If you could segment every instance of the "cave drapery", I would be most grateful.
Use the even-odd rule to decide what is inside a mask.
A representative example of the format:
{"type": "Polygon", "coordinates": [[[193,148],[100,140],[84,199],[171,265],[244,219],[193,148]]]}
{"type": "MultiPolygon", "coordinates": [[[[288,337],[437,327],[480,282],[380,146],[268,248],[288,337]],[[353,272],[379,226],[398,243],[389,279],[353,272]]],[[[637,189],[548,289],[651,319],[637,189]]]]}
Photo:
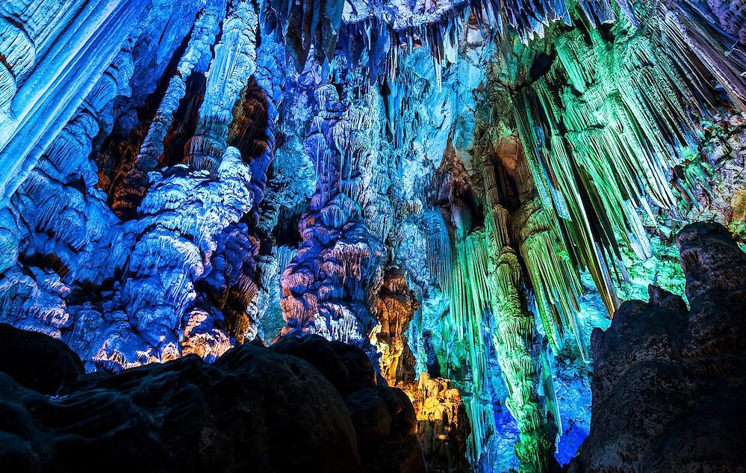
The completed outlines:
{"type": "Polygon", "coordinates": [[[551,471],[574,456],[590,424],[590,331],[605,326],[622,299],[646,298],[649,283],[683,296],[685,283],[671,239],[680,228],[695,219],[722,222],[740,243],[746,242],[746,25],[746,5],[740,0],[457,0],[278,2],[274,0],[8,0],[0,6],[0,321],[59,338],[81,357],[87,371],[111,371],[196,354],[210,362],[237,344],[313,334],[362,347],[388,384],[403,389],[415,405],[424,455],[440,450],[447,460],[432,460],[431,471],[551,471]]]}

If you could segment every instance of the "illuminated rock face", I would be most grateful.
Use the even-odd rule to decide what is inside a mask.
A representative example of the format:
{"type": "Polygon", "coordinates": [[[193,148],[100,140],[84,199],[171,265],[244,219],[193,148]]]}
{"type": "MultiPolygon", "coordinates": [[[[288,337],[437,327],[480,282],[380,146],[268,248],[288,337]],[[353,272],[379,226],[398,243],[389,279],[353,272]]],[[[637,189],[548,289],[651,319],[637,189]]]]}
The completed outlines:
{"type": "Polygon", "coordinates": [[[282,330],[281,335],[291,334],[314,333],[331,339],[344,341],[366,349],[374,356],[369,339],[375,325],[375,320],[368,305],[368,292],[380,275],[380,265],[385,255],[382,244],[373,237],[361,221],[355,203],[342,194],[339,194],[316,213],[304,215],[300,230],[304,237],[304,241],[295,257],[284,271],[282,279],[283,298],[281,303],[287,327],[282,330]]]}
{"type": "MultiPolygon", "coordinates": [[[[688,221],[719,221],[743,244],[746,237],[746,104],[744,8],[742,0],[692,0],[378,1],[170,0],[56,1],[9,0],[0,5],[0,322],[52,335],[79,354],[87,371],[115,371],[195,354],[212,363],[232,347],[252,341],[277,344],[314,335],[360,347],[371,360],[379,383],[402,388],[416,406],[417,430],[432,471],[549,471],[568,461],[589,431],[593,328],[604,328],[623,299],[645,297],[649,283],[683,296],[686,283],[672,239],[688,221]]],[[[372,387],[351,401],[368,412],[399,406],[400,398],[372,387]]],[[[354,424],[375,437],[378,427],[362,416],[354,424]]],[[[363,463],[381,453],[370,446],[363,463]]]]}
{"type": "Polygon", "coordinates": [[[310,204],[311,212],[302,216],[299,231],[303,241],[296,255],[284,271],[282,278],[283,298],[281,303],[286,324],[280,335],[312,333],[359,346],[375,357],[369,339],[375,323],[368,301],[376,286],[385,253],[383,244],[372,235],[362,218],[359,204],[342,192],[345,156],[352,153],[349,143],[352,125],[335,89],[329,85],[323,85],[315,91],[318,112],[306,146],[316,167],[317,187],[310,204]]]}
{"type": "MultiPolygon", "coordinates": [[[[66,126],[51,143],[5,208],[5,220],[17,249],[7,253],[5,290],[2,295],[8,317],[16,325],[61,337],[82,356],[89,368],[118,369],[148,362],[176,358],[184,352],[214,358],[232,346],[231,336],[240,340],[249,329],[241,314],[257,289],[254,279],[256,243],[252,243],[247,226],[238,222],[253,207],[251,171],[236,148],[228,147],[224,139],[218,164],[206,172],[180,165],[156,170],[164,132],[183,94],[183,79],[211,62],[205,50],[218,33],[215,4],[195,17],[200,6],[186,4],[173,15],[182,25],[170,23],[168,11],[147,16],[148,10],[140,11],[142,26],[133,29],[113,63],[105,70],[66,126]],[[127,103],[140,100],[156,103],[149,132],[125,182],[133,184],[129,191],[105,195],[107,180],[89,157],[97,135],[132,125],[127,103]],[[158,74],[174,76],[165,89],[158,87],[158,74]],[[149,34],[163,35],[162,49],[152,43],[149,34]],[[169,64],[169,55],[182,54],[175,71],[169,64]],[[113,199],[113,211],[128,218],[121,221],[106,204],[113,199]],[[193,21],[197,25],[187,38],[184,26],[190,27],[193,21]],[[36,269],[25,273],[27,263],[36,269]],[[146,180],[133,177],[149,173],[146,180]]],[[[213,71],[216,81],[221,73],[232,81],[246,82],[253,71],[251,65],[237,64],[245,73],[213,71]]],[[[231,9],[245,8],[238,2],[231,9]]],[[[222,97],[222,89],[211,93],[222,97]]],[[[121,170],[127,163],[115,163],[121,170]]]]}
{"type": "Polygon", "coordinates": [[[431,379],[426,373],[422,373],[416,384],[404,388],[412,400],[417,417],[417,433],[428,467],[428,471],[436,473],[455,472],[466,472],[471,470],[466,458],[470,428],[466,410],[457,388],[451,387],[449,381],[441,378],[431,379]]]}
{"type": "Polygon", "coordinates": [[[379,326],[375,334],[376,346],[377,350],[381,355],[380,363],[382,375],[390,385],[395,386],[400,382],[411,383],[415,376],[414,356],[411,351],[406,335],[417,307],[415,296],[408,288],[405,275],[401,270],[393,269],[384,274],[383,283],[376,297],[375,313],[379,326]]]}
{"type": "Polygon", "coordinates": [[[410,348],[410,343],[406,335],[417,307],[415,303],[414,294],[408,288],[403,272],[397,269],[391,269],[383,276],[383,283],[375,299],[375,314],[379,324],[374,340],[379,357],[380,374],[389,386],[395,386],[403,390],[412,402],[417,418],[417,437],[430,472],[467,472],[470,468],[467,459],[468,437],[471,432],[466,408],[457,389],[451,386],[449,380],[437,377],[432,379],[427,372],[415,373],[415,358],[410,348]]]}

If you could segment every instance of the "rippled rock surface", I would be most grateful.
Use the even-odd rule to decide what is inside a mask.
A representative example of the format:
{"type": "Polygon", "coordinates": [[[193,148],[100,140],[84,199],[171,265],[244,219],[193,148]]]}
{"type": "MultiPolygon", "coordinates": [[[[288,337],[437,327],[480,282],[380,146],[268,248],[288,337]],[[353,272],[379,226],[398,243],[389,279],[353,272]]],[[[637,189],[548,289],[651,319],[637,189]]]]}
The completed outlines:
{"type": "Polygon", "coordinates": [[[62,342],[39,333],[21,330],[6,324],[0,324],[0,372],[6,373],[19,383],[41,393],[53,395],[70,387],[84,371],[80,358],[68,347],[62,342]]]}

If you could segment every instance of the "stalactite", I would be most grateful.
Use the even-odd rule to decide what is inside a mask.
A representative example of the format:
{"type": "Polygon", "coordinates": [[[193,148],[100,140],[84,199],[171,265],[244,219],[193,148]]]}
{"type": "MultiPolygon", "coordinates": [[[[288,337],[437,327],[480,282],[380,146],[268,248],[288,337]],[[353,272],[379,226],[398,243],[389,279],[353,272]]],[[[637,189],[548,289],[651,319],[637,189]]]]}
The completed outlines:
{"type": "Polygon", "coordinates": [[[746,110],[746,81],[742,73],[746,70],[746,54],[743,50],[746,40],[743,33],[743,23],[738,21],[742,15],[737,13],[742,6],[737,2],[719,1],[708,1],[706,7],[699,2],[689,0],[681,2],[664,1],[661,8],[665,17],[662,26],[669,48],[678,53],[676,57],[684,63],[693,63],[687,52],[693,52],[698,59],[726,90],[736,105],[742,110],[746,110]],[[732,7],[734,14],[728,15],[732,7]]]}
{"type": "Polygon", "coordinates": [[[525,471],[546,471],[553,460],[552,454],[554,446],[552,421],[547,421],[543,401],[538,397],[537,390],[541,383],[539,354],[536,343],[532,316],[526,309],[520,298],[520,267],[514,252],[510,249],[507,214],[495,203],[486,218],[488,231],[473,232],[465,237],[456,237],[454,243],[454,260],[447,293],[450,300],[450,323],[454,338],[467,340],[473,396],[467,403],[472,423],[473,447],[477,456],[489,433],[495,430],[493,412],[483,412],[481,397],[486,390],[488,373],[484,351],[486,322],[485,317],[493,317],[497,333],[492,335],[505,381],[511,394],[507,403],[521,430],[521,441],[515,448],[525,471]],[[503,251],[497,251],[498,245],[503,251]]]}
{"type": "Polygon", "coordinates": [[[208,62],[210,49],[219,31],[220,7],[224,9],[226,5],[212,4],[198,14],[186,48],[178,63],[175,73],[171,78],[135,160],[134,168],[130,169],[121,185],[114,190],[112,209],[120,216],[133,213],[139,204],[147,187],[147,173],[155,170],[164,151],[164,140],[173,121],[173,116],[187,91],[187,80],[195,69],[204,69],[204,64],[208,62]]]}
{"type": "Polygon", "coordinates": [[[216,172],[227,145],[228,126],[232,118],[232,110],[249,78],[256,69],[256,51],[258,16],[255,4],[249,0],[230,0],[227,15],[223,21],[220,41],[215,47],[215,55],[207,73],[207,83],[205,97],[200,109],[200,119],[195,135],[187,145],[185,161],[199,169],[216,172]]]}
{"type": "MultiPolygon", "coordinates": [[[[225,332],[240,336],[245,330],[241,313],[256,294],[256,283],[252,280],[255,255],[244,225],[236,225],[251,207],[250,172],[232,147],[228,149],[212,180],[203,173],[189,173],[183,166],[151,173],[151,187],[136,218],[121,223],[106,205],[106,197],[98,187],[95,165],[88,157],[100,129],[112,126],[99,116],[109,111],[114,97],[130,95],[135,54],[142,54],[133,37],[93,87],[75,116],[45,151],[39,162],[11,200],[13,212],[26,216],[16,220],[17,232],[28,233],[27,242],[19,253],[19,267],[43,265],[16,282],[28,287],[28,308],[18,313],[18,317],[32,317],[35,330],[52,323],[46,331],[64,338],[92,366],[114,370],[153,361],[164,361],[192,351],[208,358],[220,354],[235,343],[225,332]],[[233,260],[229,266],[221,263],[223,256],[233,260]],[[217,294],[214,304],[205,294],[217,294]]],[[[167,122],[180,95],[178,82],[189,74],[196,62],[207,62],[218,19],[202,17],[198,26],[192,29],[194,44],[186,45],[176,69],[177,78],[164,86],[165,95],[159,111],[167,122]]],[[[166,15],[148,29],[166,28],[170,35],[161,44],[176,48],[183,36],[175,35],[166,15]]],[[[158,149],[161,145],[156,138],[149,143],[158,149]]],[[[138,96],[144,98],[149,93],[137,90],[138,96]]]]}
{"type": "Polygon", "coordinates": [[[62,32],[64,26],[91,13],[81,9],[84,2],[79,1],[64,3],[52,1],[25,2],[4,2],[0,9],[0,53],[4,58],[3,64],[0,64],[0,114],[5,114],[18,89],[22,86],[39,58],[43,58],[47,50],[62,32]]]}
{"type": "Polygon", "coordinates": [[[268,14],[268,22],[285,37],[287,48],[299,71],[303,69],[312,48],[329,60],[333,59],[345,2],[338,0],[325,0],[317,2],[288,2],[275,0],[266,3],[265,8],[268,14]]]}
{"type": "MultiPolygon", "coordinates": [[[[184,341],[183,327],[193,327],[196,322],[191,318],[204,314],[203,301],[198,300],[195,288],[198,284],[212,285],[217,279],[217,291],[238,301],[242,311],[256,292],[256,285],[245,273],[244,262],[235,261],[237,255],[248,260],[248,266],[252,266],[251,256],[247,254],[241,227],[232,227],[252,208],[249,190],[250,172],[236,148],[228,147],[215,176],[181,166],[151,174],[151,186],[140,207],[136,238],[123,272],[126,276],[110,304],[126,318],[114,325],[108,330],[123,330],[118,324],[131,324],[134,330],[124,330],[123,336],[103,344],[93,358],[96,363],[115,363],[123,368],[153,361],[165,361],[181,355],[182,342],[193,350],[192,342],[184,341]],[[232,258],[231,264],[223,268],[219,256],[232,258]],[[238,240],[238,252],[230,252],[232,241],[238,240]],[[203,259],[203,254],[216,257],[211,261],[203,259]],[[209,205],[217,199],[222,205],[209,205]]],[[[189,332],[201,338],[215,321],[211,318],[198,323],[200,330],[189,332]]],[[[245,327],[239,318],[227,322],[234,335],[243,333],[245,327]]],[[[218,341],[224,337],[224,332],[218,331],[213,339],[218,341]]]]}
{"type": "MultiPolygon", "coordinates": [[[[30,249],[20,250],[21,256],[31,256],[43,247],[56,260],[63,277],[69,281],[81,277],[98,280],[97,267],[111,262],[105,254],[99,254],[99,260],[94,263],[89,262],[85,251],[89,244],[94,248],[99,241],[106,240],[104,229],[98,227],[95,221],[103,209],[97,200],[98,194],[75,188],[72,184],[79,182],[92,186],[96,183],[96,173],[88,161],[79,158],[89,155],[92,142],[98,129],[96,118],[115,96],[129,93],[129,79],[133,71],[131,52],[131,43],[128,43],[98,81],[73,118],[60,133],[41,157],[39,163],[12,198],[9,211],[20,216],[16,221],[28,232],[28,238],[31,242],[30,249]]],[[[14,317],[24,318],[24,311],[18,311],[14,317]]]]}
{"type": "Polygon", "coordinates": [[[441,288],[447,288],[449,284],[449,280],[451,273],[452,256],[451,251],[451,243],[448,229],[444,220],[440,209],[433,209],[425,211],[425,219],[428,231],[427,248],[427,264],[431,277],[438,283],[441,288]]]}
{"type": "Polygon", "coordinates": [[[3,170],[0,186],[2,200],[7,200],[28,175],[39,157],[69,120],[78,106],[91,90],[100,76],[119,50],[128,35],[138,28],[149,12],[150,2],[143,0],[123,0],[112,2],[101,1],[87,2],[69,21],[77,26],[63,29],[49,46],[43,61],[36,64],[26,77],[21,88],[13,96],[9,114],[3,116],[0,137],[0,166],[3,170]]]}
{"type": "Polygon", "coordinates": [[[616,271],[624,278],[618,239],[635,250],[640,258],[650,257],[650,246],[639,213],[644,212],[654,221],[648,198],[660,207],[669,208],[676,202],[668,184],[672,169],[681,159],[676,151],[695,143],[699,132],[690,115],[691,111],[699,109],[694,92],[668,63],[666,57],[655,53],[655,47],[645,35],[638,35],[608,45],[594,28],[584,38],[578,28],[555,39],[557,58],[545,74],[514,97],[516,120],[543,207],[555,211],[572,267],[587,269],[592,275],[610,313],[616,305],[612,276],[616,271]],[[543,133],[537,133],[537,125],[545,127],[543,133]]]}
{"type": "Polygon", "coordinates": [[[186,93],[186,81],[193,71],[206,61],[207,52],[214,43],[218,30],[220,17],[219,13],[220,5],[216,3],[201,11],[196,20],[186,49],[180,59],[176,72],[169,82],[163,98],[158,108],[147,135],[142,145],[136,161],[136,166],[146,172],[155,169],[159,158],[163,152],[163,141],[165,137],[179,103],[186,93]]]}
{"type": "Polygon", "coordinates": [[[548,212],[542,208],[538,198],[532,198],[525,201],[516,214],[513,224],[513,232],[519,245],[521,256],[526,266],[531,283],[536,295],[538,313],[550,344],[555,352],[564,346],[565,332],[570,333],[583,358],[587,361],[587,348],[588,342],[582,339],[577,320],[580,309],[578,301],[582,293],[580,276],[565,256],[560,253],[561,243],[556,234],[556,225],[548,212]]]}
{"type": "Polygon", "coordinates": [[[255,203],[254,211],[254,225],[259,225],[259,210],[264,198],[265,190],[267,183],[267,172],[274,159],[274,153],[276,145],[276,124],[279,118],[279,105],[282,99],[283,90],[279,86],[283,77],[279,70],[283,58],[276,55],[271,55],[261,48],[257,51],[261,54],[257,60],[257,68],[254,75],[257,85],[263,93],[263,98],[266,103],[262,103],[266,115],[263,135],[259,140],[259,145],[263,148],[257,156],[253,156],[250,165],[252,172],[252,196],[255,203]]]}

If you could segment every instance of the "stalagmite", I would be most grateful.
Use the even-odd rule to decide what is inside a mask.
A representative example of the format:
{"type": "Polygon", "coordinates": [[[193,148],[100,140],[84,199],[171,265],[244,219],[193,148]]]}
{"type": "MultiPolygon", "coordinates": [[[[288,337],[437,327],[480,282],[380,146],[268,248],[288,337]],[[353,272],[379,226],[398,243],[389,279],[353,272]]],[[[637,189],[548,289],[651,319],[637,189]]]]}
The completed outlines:
{"type": "Polygon", "coordinates": [[[323,84],[314,91],[317,107],[317,114],[305,146],[314,163],[316,172],[316,191],[311,199],[311,212],[303,215],[299,228],[303,241],[302,247],[284,270],[282,278],[283,297],[281,301],[283,316],[286,323],[280,335],[315,333],[333,340],[339,340],[359,346],[367,352],[376,366],[378,357],[370,341],[375,324],[368,297],[376,292],[385,253],[383,244],[371,234],[361,216],[360,205],[341,191],[343,154],[348,152],[349,141],[354,125],[332,84],[323,84]]]}

